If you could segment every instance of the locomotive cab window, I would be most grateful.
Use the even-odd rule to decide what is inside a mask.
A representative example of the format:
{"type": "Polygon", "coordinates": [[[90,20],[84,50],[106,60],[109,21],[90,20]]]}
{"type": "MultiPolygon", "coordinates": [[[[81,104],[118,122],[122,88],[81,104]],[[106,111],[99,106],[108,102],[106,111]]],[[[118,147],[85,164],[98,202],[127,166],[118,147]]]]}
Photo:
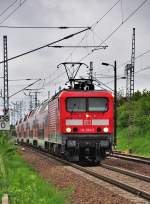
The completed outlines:
{"type": "Polygon", "coordinates": [[[67,98],[66,103],[67,103],[66,106],[68,112],[89,112],[87,111],[92,112],[106,112],[108,109],[108,99],[106,98],[95,97],[87,98],[89,97],[85,98],[79,98],[76,97],[72,98],[67,98]]]}
{"type": "Polygon", "coordinates": [[[67,111],[72,112],[85,112],[86,110],[86,99],[84,98],[68,98],[67,101],[67,111]]]}
{"type": "Polygon", "coordinates": [[[92,111],[96,112],[94,111],[101,112],[106,112],[108,109],[108,102],[107,98],[88,98],[88,111],[91,111],[94,112],[92,111]]]}

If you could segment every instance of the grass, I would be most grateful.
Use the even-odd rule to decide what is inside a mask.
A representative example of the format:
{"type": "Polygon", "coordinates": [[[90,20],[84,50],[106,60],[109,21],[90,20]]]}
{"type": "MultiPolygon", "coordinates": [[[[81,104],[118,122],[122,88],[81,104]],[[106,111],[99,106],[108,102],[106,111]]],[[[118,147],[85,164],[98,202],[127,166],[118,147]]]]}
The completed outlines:
{"type": "Polygon", "coordinates": [[[118,126],[117,136],[118,138],[118,150],[122,150],[123,151],[128,152],[129,149],[132,150],[132,153],[143,156],[150,157],[150,91],[143,90],[145,91],[141,92],[137,91],[131,100],[130,103],[126,101],[122,102],[122,103],[118,108],[118,122],[117,120],[118,126]],[[132,123],[131,133],[130,139],[128,135],[129,130],[128,126],[131,125],[132,123]],[[129,115],[131,115],[133,119],[129,123],[129,115]]]}
{"type": "Polygon", "coordinates": [[[148,132],[143,132],[143,135],[141,131],[138,127],[134,127],[133,131],[133,135],[129,138],[128,137],[128,128],[119,129],[118,132],[117,136],[118,138],[118,144],[117,149],[122,151],[127,152],[130,150],[128,149],[132,150],[132,153],[138,155],[144,156],[146,157],[150,157],[150,133],[148,132]]]}
{"type": "MultiPolygon", "coordinates": [[[[48,183],[45,181],[23,160],[19,154],[17,154],[15,150],[11,151],[12,155],[11,153],[6,160],[6,155],[2,154],[2,151],[4,154],[4,149],[8,148],[9,144],[9,143],[6,139],[5,144],[5,148],[3,148],[1,142],[0,145],[0,155],[2,159],[2,163],[0,159],[0,196],[1,198],[3,193],[8,193],[9,195],[11,204],[69,204],[69,202],[65,199],[72,193],[73,189],[71,188],[63,189],[62,191],[58,191],[53,185],[48,183]],[[5,158],[5,163],[4,160],[4,156],[5,158]]],[[[0,136],[0,140],[2,137],[4,136],[0,136]]],[[[11,148],[12,150],[12,146],[10,146],[11,148]]]]}

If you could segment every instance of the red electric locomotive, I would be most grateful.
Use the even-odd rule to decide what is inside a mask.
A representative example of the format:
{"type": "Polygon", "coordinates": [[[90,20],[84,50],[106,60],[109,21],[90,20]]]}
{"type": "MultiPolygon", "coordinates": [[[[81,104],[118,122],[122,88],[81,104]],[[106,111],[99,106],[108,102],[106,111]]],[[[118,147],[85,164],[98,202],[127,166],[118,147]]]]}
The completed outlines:
{"type": "MultiPolygon", "coordinates": [[[[112,146],[113,139],[112,134],[113,136],[113,98],[111,93],[107,91],[97,91],[91,90],[87,91],[69,90],[64,90],[57,96],[55,100],[57,105],[56,112],[57,114],[55,122],[54,121],[53,114],[50,114],[50,118],[51,123],[52,131],[50,129],[50,135],[56,135],[57,139],[61,145],[61,149],[64,153],[67,158],[73,161],[86,160],[95,161],[97,162],[104,158],[106,154],[106,151],[110,151],[112,146]]],[[[50,109],[50,113],[52,112],[51,103],[49,103],[50,109]]],[[[59,145],[55,148],[59,149],[59,145]]]]}
{"type": "Polygon", "coordinates": [[[106,157],[106,152],[111,152],[113,141],[113,126],[114,122],[113,109],[113,97],[111,92],[106,90],[94,90],[94,86],[92,80],[79,80],[74,83],[74,85],[68,89],[62,90],[50,99],[38,107],[27,116],[26,116],[25,120],[20,121],[17,126],[17,135],[18,141],[26,142],[31,144],[37,147],[43,148],[50,152],[60,156],[63,155],[67,159],[71,161],[85,161],[99,162],[106,157]],[[24,131],[23,134],[19,131],[24,131]]]}

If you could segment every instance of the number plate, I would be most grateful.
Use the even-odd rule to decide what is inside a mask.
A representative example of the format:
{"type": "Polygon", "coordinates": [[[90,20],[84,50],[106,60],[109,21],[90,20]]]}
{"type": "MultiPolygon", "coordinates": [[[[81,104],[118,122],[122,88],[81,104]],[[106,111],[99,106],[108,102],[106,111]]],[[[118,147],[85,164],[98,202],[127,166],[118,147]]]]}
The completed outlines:
{"type": "Polygon", "coordinates": [[[0,130],[10,130],[10,125],[9,114],[5,115],[0,115],[0,130]]]}

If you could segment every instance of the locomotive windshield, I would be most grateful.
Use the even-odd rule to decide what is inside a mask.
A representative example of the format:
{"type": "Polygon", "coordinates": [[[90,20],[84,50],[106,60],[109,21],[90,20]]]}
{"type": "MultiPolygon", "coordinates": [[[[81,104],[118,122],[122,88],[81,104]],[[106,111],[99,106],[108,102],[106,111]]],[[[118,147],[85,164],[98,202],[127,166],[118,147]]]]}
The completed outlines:
{"type": "Polygon", "coordinates": [[[107,99],[105,98],[88,98],[88,111],[98,111],[103,112],[107,111],[108,107],[107,99]]]}
{"type": "Polygon", "coordinates": [[[106,112],[108,109],[108,99],[106,98],[97,98],[99,97],[95,98],[94,97],[88,98],[77,98],[77,97],[75,98],[71,97],[73,98],[68,98],[67,101],[67,111],[72,112],[88,112],[86,111],[95,112],[106,112]]]}
{"type": "Polygon", "coordinates": [[[72,112],[85,112],[86,110],[86,99],[84,98],[68,98],[67,101],[67,111],[72,112]]]}

